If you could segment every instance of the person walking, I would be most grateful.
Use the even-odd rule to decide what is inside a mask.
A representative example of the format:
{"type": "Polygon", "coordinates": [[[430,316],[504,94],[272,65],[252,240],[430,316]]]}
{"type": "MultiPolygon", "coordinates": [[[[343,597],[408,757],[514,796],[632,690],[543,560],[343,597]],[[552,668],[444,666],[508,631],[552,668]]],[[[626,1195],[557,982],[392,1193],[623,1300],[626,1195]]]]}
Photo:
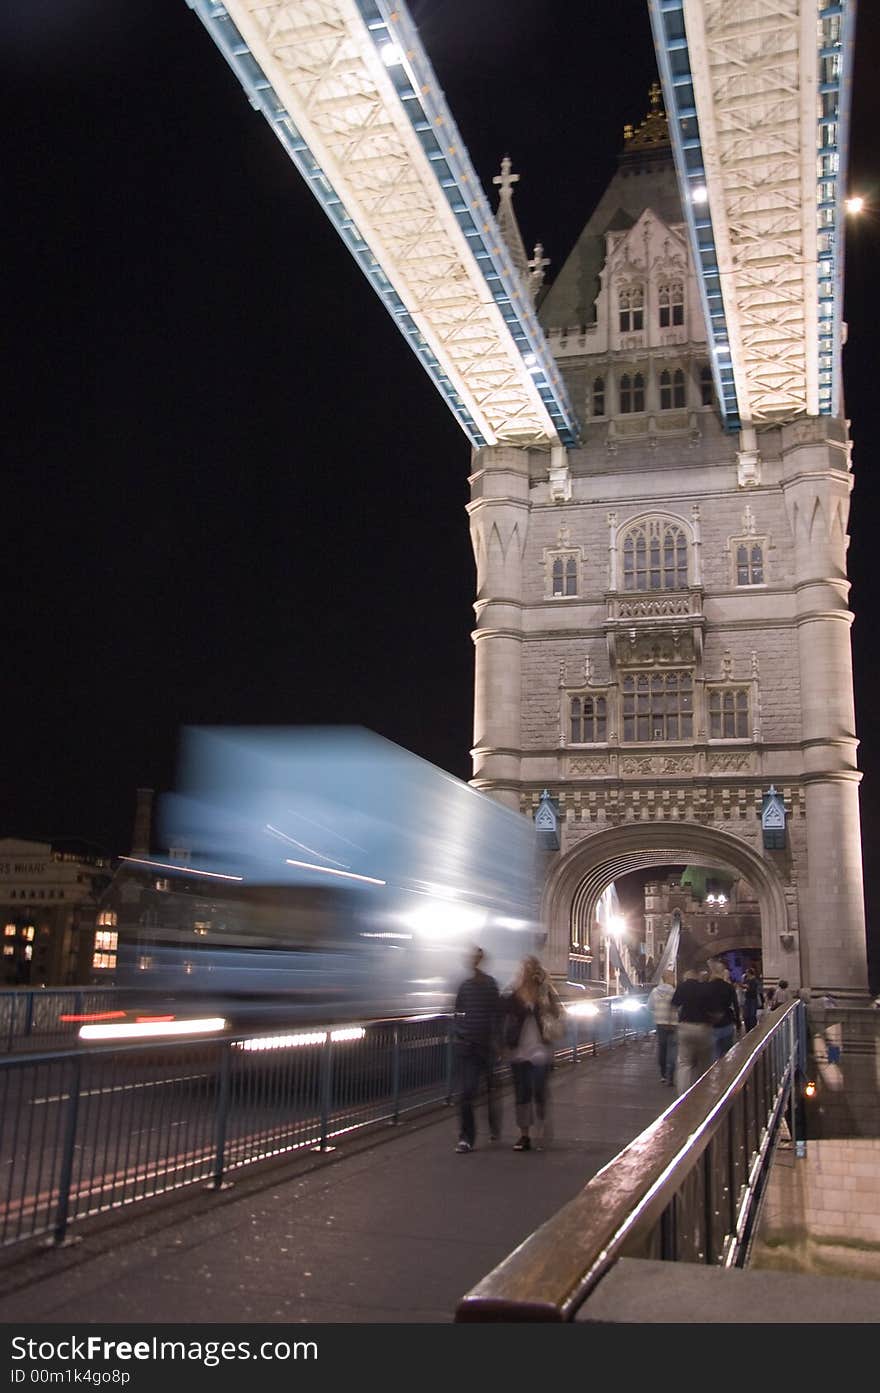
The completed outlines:
{"type": "Polygon", "coordinates": [[[526,1151],[531,1150],[531,1129],[537,1120],[539,1145],[548,1138],[548,1076],[553,1063],[554,1043],[564,1032],[564,1007],[539,960],[531,955],[524,959],[517,982],[512,992],[504,997],[504,1042],[508,1050],[514,1084],[516,1118],[521,1133],[513,1150],[526,1151]]]}
{"type": "Polygon", "coordinates": [[[676,1033],[677,1056],[676,1073],[676,1089],[679,1094],[683,1093],[704,1074],[713,1062],[713,1031],[710,1016],[709,983],[700,980],[695,969],[688,969],[673,993],[672,1006],[678,1011],[678,1023],[676,1033]]]}
{"type": "Polygon", "coordinates": [[[725,965],[721,960],[714,960],[710,965],[710,976],[707,993],[709,1004],[709,1013],[713,1029],[713,1056],[715,1060],[720,1059],[734,1043],[737,1030],[741,1028],[742,1022],[737,994],[725,965]]]}
{"type": "Polygon", "coordinates": [[[743,1016],[744,1028],[747,1033],[757,1025],[757,1015],[760,1002],[760,994],[758,977],[751,965],[745,971],[743,981],[744,992],[743,997],[743,1016]]]}
{"type": "Polygon", "coordinates": [[[676,1030],[678,1018],[676,1009],[671,1005],[674,992],[674,975],[670,970],[663,974],[663,980],[655,986],[649,995],[647,1005],[653,1016],[657,1041],[658,1062],[661,1080],[669,1086],[673,1086],[676,1056],[676,1030]]]}
{"type": "Polygon", "coordinates": [[[790,1004],[793,998],[787,979],[779,979],[775,988],[771,989],[767,1003],[768,1010],[773,1012],[790,1004]]]}
{"type": "Polygon", "coordinates": [[[471,955],[470,964],[472,972],[459,986],[454,1006],[453,1039],[459,1067],[459,1140],[456,1147],[458,1154],[473,1151],[476,1139],[476,1126],[474,1105],[482,1079],[486,1079],[488,1120],[490,1140],[498,1140],[500,1133],[500,1114],[495,1076],[495,1066],[498,1054],[498,1034],[500,1019],[500,993],[495,980],[481,969],[486,955],[478,946],[471,955]]]}

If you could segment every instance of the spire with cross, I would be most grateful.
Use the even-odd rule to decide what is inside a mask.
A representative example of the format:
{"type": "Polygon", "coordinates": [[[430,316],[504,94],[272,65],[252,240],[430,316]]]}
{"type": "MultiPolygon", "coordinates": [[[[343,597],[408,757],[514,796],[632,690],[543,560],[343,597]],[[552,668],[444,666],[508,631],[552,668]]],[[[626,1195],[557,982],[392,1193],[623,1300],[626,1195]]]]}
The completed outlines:
{"type": "Polygon", "coordinates": [[[512,162],[509,156],[505,155],[501,163],[501,173],[493,177],[493,184],[499,187],[499,203],[496,215],[500,232],[514,266],[524,283],[530,286],[529,261],[513,207],[513,185],[519,181],[520,175],[512,173],[512,162]]]}
{"type": "Polygon", "coordinates": [[[543,256],[544,249],[541,241],[535,244],[532,258],[528,261],[530,286],[533,296],[536,296],[544,281],[545,269],[551,261],[543,256]]]}

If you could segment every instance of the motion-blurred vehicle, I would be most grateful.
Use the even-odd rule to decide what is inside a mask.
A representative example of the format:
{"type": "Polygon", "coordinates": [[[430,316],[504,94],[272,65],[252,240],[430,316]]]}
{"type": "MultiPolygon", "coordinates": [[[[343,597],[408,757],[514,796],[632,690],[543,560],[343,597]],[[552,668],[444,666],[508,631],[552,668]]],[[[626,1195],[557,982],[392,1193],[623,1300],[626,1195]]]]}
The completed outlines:
{"type": "Polygon", "coordinates": [[[219,1016],[244,1029],[296,1020],[332,1021],[448,1010],[471,948],[478,943],[487,952],[487,968],[504,987],[538,939],[535,838],[532,822],[369,731],[354,729],[271,730],[196,728],[185,732],[179,791],[162,800],[161,829],[169,854],[126,858],[105,900],[118,934],[116,983],[135,990],[144,1014],[159,1000],[170,1010],[219,1016]]]}

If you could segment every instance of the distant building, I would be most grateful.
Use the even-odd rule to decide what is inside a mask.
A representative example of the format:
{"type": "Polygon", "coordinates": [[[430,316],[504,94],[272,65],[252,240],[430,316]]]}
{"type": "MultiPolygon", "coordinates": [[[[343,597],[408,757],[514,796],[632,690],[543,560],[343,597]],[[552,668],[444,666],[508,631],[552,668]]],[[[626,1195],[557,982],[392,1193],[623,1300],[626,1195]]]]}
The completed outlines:
{"type": "Polygon", "coordinates": [[[55,848],[49,843],[4,837],[0,842],[0,982],[5,986],[66,985],[101,980],[102,971],[115,966],[116,936],[113,924],[103,924],[97,903],[112,875],[110,859],[55,848]]]}
{"type": "Polygon", "coordinates": [[[645,911],[645,955],[658,961],[676,916],[680,924],[680,937],[677,962],[679,976],[689,968],[702,969],[711,958],[722,958],[737,978],[747,965],[761,969],[761,918],[758,897],[746,881],[696,867],[688,867],[683,874],[671,874],[665,878],[647,882],[644,889],[645,911]]]}

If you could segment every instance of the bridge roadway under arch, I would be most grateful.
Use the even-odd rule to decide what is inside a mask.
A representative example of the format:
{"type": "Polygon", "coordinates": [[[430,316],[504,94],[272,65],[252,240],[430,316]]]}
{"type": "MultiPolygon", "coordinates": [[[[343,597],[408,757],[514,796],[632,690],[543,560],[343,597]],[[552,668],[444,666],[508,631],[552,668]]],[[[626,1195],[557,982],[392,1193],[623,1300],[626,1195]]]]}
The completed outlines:
{"type": "Polygon", "coordinates": [[[516,1154],[511,1148],[517,1134],[511,1094],[505,1090],[503,1137],[497,1144],[488,1142],[484,1103],[477,1110],[477,1146],[472,1154],[456,1155],[457,1113],[444,1107],[391,1130],[388,1126],[342,1138],[333,1154],[294,1153],[292,1157],[236,1174],[232,1187],[215,1193],[195,1187],[72,1227],[78,1243],[48,1252],[41,1242],[28,1252],[13,1248],[0,1253],[0,1322],[143,1323],[450,1322],[459,1298],[574,1195],[605,1164],[674,1101],[674,1093],[658,1079],[654,1036],[644,1036],[576,1064],[559,1067],[551,1081],[555,1135],[547,1150],[516,1154]]]}
{"type": "Polygon", "coordinates": [[[586,942],[595,923],[598,900],[608,884],[634,871],[671,864],[686,863],[725,870],[748,881],[757,896],[760,908],[763,946],[776,945],[790,929],[788,911],[782,881],[774,866],[743,840],[713,826],[690,823],[626,823],[586,837],[559,859],[548,877],[544,897],[544,922],[551,926],[551,943],[554,961],[567,954],[571,928],[577,929],[577,941],[586,942]]]}

